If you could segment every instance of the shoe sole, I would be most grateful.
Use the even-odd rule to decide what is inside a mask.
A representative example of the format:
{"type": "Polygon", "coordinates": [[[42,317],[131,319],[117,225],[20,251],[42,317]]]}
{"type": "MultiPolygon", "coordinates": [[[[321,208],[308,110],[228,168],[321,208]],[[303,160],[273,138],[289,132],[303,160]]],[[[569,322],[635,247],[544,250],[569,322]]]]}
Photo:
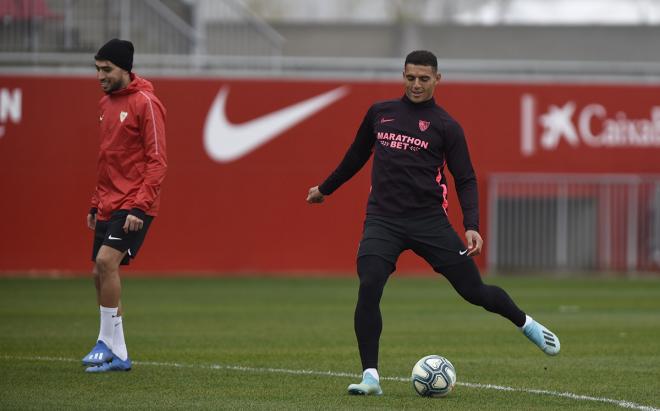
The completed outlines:
{"type": "Polygon", "coordinates": [[[132,367],[131,368],[121,369],[119,368],[109,369],[101,371],[94,371],[93,369],[99,367],[97,366],[95,367],[90,367],[85,370],[85,372],[90,373],[99,373],[118,372],[126,372],[131,371],[132,367]]]}
{"type": "Polygon", "coordinates": [[[370,395],[374,395],[378,396],[382,395],[382,391],[380,392],[373,393],[369,393],[365,391],[360,389],[355,388],[353,389],[349,389],[348,392],[351,395],[365,395],[363,396],[370,395]]]}
{"type": "Polygon", "coordinates": [[[102,371],[89,371],[85,370],[86,373],[95,374],[107,373],[114,372],[127,372],[131,371],[130,367],[129,369],[113,369],[102,371]]]}

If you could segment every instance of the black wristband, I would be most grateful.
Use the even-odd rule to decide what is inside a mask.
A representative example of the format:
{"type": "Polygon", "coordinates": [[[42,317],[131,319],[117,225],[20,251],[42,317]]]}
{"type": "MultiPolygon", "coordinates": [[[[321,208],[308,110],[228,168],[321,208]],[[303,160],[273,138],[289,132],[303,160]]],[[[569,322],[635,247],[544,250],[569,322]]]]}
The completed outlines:
{"type": "Polygon", "coordinates": [[[97,207],[94,207],[90,208],[89,214],[93,215],[92,216],[96,215],[98,211],[97,207]]]}

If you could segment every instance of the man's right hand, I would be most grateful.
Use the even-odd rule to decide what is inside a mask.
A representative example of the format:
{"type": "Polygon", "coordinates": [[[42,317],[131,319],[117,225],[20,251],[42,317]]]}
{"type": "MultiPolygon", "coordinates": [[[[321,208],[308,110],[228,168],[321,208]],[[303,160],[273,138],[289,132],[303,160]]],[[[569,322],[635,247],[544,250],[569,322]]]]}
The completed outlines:
{"type": "Polygon", "coordinates": [[[314,186],[309,189],[308,194],[306,201],[310,204],[317,203],[322,203],[324,200],[325,196],[319,191],[318,186],[314,186]]]}
{"type": "Polygon", "coordinates": [[[90,212],[87,216],[87,225],[89,229],[94,230],[95,230],[96,222],[96,214],[92,214],[90,212]]]}

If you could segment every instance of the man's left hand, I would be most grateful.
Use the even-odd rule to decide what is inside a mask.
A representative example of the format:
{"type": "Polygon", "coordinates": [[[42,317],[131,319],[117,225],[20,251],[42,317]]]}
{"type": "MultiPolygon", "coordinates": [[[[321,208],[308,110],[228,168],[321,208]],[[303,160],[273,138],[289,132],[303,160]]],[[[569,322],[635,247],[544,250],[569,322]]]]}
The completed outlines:
{"type": "Polygon", "coordinates": [[[323,203],[325,197],[320,191],[317,185],[313,187],[311,187],[308,191],[308,195],[306,201],[310,204],[319,203],[323,203]]]}
{"type": "Polygon", "coordinates": [[[471,230],[466,230],[465,234],[467,242],[468,252],[468,256],[478,256],[481,252],[483,245],[483,239],[477,231],[471,230]]]}

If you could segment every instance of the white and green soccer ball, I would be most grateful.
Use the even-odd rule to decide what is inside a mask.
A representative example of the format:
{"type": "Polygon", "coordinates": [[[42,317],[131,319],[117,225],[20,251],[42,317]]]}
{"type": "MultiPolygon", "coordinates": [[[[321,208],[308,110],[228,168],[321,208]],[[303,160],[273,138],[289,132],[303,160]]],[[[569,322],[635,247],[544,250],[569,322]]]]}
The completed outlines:
{"type": "Polygon", "coordinates": [[[456,382],[456,372],[454,367],[448,359],[438,355],[429,355],[422,358],[414,365],[411,378],[413,387],[418,394],[425,397],[445,397],[451,392],[456,382]]]}

